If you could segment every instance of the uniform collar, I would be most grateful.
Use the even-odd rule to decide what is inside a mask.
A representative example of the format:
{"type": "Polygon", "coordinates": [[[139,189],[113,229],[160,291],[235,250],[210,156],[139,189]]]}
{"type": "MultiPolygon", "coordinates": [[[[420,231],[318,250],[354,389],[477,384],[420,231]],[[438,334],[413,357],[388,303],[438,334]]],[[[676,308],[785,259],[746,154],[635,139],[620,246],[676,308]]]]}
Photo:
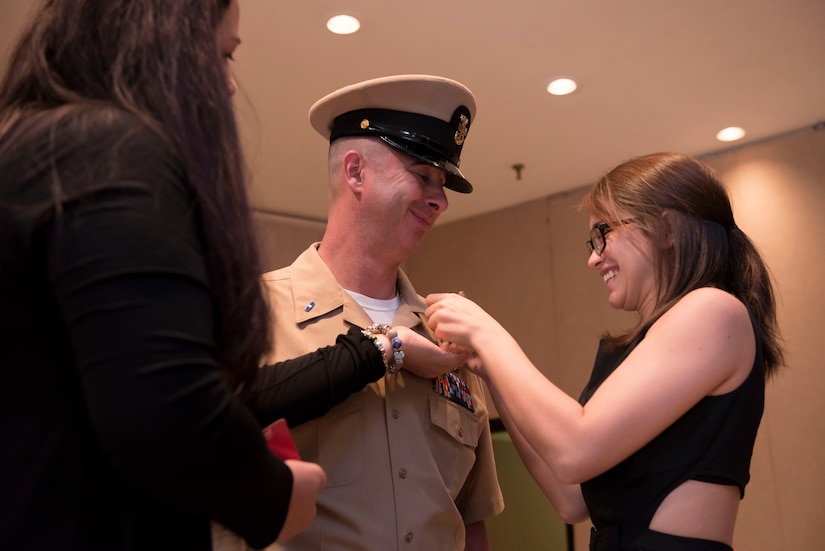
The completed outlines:
{"type": "MultiPolygon", "coordinates": [[[[301,254],[291,266],[291,273],[293,296],[293,310],[296,324],[302,324],[316,318],[325,316],[338,309],[343,309],[343,317],[346,322],[359,327],[365,327],[373,323],[353,298],[342,288],[318,253],[320,242],[316,242],[301,254]]],[[[397,275],[396,285],[404,302],[396,314],[393,324],[413,327],[420,322],[419,314],[423,314],[426,308],[426,302],[415,291],[405,273],[399,268],[397,275]]]]}

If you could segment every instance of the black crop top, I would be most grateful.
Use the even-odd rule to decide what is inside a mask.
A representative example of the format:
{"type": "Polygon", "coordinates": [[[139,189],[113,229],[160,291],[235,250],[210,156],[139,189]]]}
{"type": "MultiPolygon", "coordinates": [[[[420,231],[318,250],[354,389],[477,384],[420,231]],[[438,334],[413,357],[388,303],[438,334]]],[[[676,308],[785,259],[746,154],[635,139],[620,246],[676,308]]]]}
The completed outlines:
{"type": "MultiPolygon", "coordinates": [[[[757,349],[753,367],[747,379],[733,391],[722,395],[705,397],[663,432],[629,457],[606,472],[580,485],[594,528],[600,529],[606,526],[620,526],[629,531],[647,528],[658,507],[670,492],[687,480],[694,480],[739,486],[742,497],[749,478],[749,469],[754,443],[764,406],[764,381],[762,353],[757,332],[757,349]]],[[[646,330],[625,349],[609,351],[601,341],[590,380],[582,392],[579,402],[584,405],[607,378],[621,363],[645,336],[646,330]]]]}

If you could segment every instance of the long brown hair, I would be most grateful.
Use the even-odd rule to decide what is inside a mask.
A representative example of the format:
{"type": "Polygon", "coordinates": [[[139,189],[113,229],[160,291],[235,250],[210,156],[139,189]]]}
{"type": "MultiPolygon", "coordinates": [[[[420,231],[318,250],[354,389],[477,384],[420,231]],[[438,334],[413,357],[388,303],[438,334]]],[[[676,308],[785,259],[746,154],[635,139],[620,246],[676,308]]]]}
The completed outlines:
{"type": "Polygon", "coordinates": [[[241,153],[225,68],[218,49],[215,29],[230,5],[230,0],[46,0],[31,20],[13,52],[6,75],[0,85],[0,146],[25,138],[45,116],[54,127],[62,120],[96,106],[108,106],[135,114],[167,140],[182,161],[189,184],[197,196],[206,256],[215,303],[219,361],[233,387],[253,376],[269,342],[269,312],[260,283],[260,270],[247,200],[241,153]]]}
{"type": "Polygon", "coordinates": [[[766,375],[771,376],[783,362],[783,352],[776,316],[776,307],[773,287],[768,268],[752,242],[736,225],[727,191],[708,166],[693,158],[681,154],[664,152],[637,157],[615,167],[602,177],[581,201],[580,208],[608,221],[631,217],[652,245],[657,286],[656,305],[651,315],[641,319],[639,325],[629,333],[609,338],[615,346],[624,346],[690,291],[703,287],[715,287],[731,293],[745,304],[757,328],[757,338],[761,339],[766,375]]]}

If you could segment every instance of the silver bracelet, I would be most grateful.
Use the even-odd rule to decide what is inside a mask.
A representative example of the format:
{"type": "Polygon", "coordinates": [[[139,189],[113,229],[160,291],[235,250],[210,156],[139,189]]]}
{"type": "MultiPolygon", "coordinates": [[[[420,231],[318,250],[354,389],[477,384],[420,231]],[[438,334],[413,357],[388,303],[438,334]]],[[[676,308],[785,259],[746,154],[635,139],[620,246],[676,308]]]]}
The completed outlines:
{"type": "Polygon", "coordinates": [[[403,365],[405,355],[402,349],[403,342],[398,336],[397,331],[387,324],[373,324],[362,331],[362,334],[371,340],[381,355],[387,373],[390,374],[396,373],[403,365]],[[384,347],[376,336],[380,334],[386,335],[392,345],[392,355],[388,360],[385,354],[384,347]]]}

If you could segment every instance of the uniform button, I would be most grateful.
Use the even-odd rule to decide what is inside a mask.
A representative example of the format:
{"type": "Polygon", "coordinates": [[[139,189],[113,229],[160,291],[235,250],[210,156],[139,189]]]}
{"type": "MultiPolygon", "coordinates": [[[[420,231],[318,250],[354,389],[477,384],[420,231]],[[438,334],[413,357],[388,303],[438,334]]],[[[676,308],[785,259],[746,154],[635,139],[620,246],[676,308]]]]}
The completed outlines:
{"type": "Polygon", "coordinates": [[[402,469],[399,470],[399,477],[403,479],[405,479],[407,475],[407,474],[406,470],[402,468],[402,469]]]}
{"type": "Polygon", "coordinates": [[[391,413],[391,414],[394,419],[398,419],[400,415],[398,410],[397,409],[393,409],[391,413]]]}
{"type": "Polygon", "coordinates": [[[463,434],[464,432],[462,427],[459,427],[458,429],[458,433],[459,437],[463,437],[463,434]]]}
{"type": "Polygon", "coordinates": [[[413,539],[413,533],[411,532],[409,532],[405,535],[405,539],[408,543],[412,541],[413,539]]]}

